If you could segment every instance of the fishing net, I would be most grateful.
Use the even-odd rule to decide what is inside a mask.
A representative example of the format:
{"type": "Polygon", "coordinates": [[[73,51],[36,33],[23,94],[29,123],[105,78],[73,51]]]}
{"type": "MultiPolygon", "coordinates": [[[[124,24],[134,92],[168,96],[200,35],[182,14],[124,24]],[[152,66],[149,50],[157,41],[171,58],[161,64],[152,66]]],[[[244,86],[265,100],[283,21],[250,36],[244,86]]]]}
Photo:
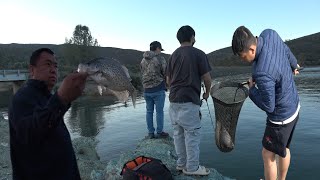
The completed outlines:
{"type": "Polygon", "coordinates": [[[236,128],[240,111],[244,102],[248,95],[248,89],[239,83],[233,82],[221,82],[223,83],[218,83],[211,87],[211,96],[213,100],[214,104],[215,114],[216,119],[215,128],[215,136],[216,144],[220,151],[225,152],[229,152],[234,149],[235,142],[235,138],[236,128]]]}

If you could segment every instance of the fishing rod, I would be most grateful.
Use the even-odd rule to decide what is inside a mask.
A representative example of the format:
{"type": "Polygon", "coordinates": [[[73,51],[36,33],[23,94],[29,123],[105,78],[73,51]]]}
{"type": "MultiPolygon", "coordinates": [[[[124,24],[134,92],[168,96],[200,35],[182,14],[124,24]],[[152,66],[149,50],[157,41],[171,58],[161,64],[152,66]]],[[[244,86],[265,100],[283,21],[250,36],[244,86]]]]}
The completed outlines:
{"type": "MultiPolygon", "coordinates": [[[[213,121],[209,107],[207,100],[208,99],[205,99],[207,105],[208,110],[211,121],[213,128],[214,126],[213,121]]],[[[205,92],[204,85],[205,84],[201,84],[202,87],[204,92],[205,92]]],[[[201,101],[202,102],[202,100],[204,100],[203,98],[201,101]]],[[[201,103],[201,104],[202,104],[202,103],[201,103]]]]}

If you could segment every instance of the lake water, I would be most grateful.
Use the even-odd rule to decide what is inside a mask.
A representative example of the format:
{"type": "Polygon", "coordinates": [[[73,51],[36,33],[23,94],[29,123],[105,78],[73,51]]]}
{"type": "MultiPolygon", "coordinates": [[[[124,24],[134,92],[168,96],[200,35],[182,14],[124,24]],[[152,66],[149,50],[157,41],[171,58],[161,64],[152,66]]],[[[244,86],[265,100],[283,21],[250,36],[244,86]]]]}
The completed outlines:
{"type": "MultiPolygon", "coordinates": [[[[145,118],[145,106],[144,99],[140,97],[137,101],[137,105],[134,110],[130,101],[126,107],[123,103],[114,102],[114,98],[106,97],[82,97],[75,101],[65,116],[65,121],[71,133],[72,138],[81,136],[94,137],[99,141],[97,149],[102,161],[106,162],[111,159],[118,157],[120,153],[134,149],[138,141],[142,139],[147,134],[145,118]]],[[[236,133],[236,142],[234,150],[228,153],[224,153],[219,151],[215,144],[214,133],[214,127],[212,126],[207,106],[204,102],[201,108],[203,117],[202,122],[202,135],[200,149],[200,160],[201,164],[209,167],[215,168],[221,173],[226,176],[238,179],[259,179],[263,177],[263,163],[261,155],[261,141],[265,126],[266,114],[255,106],[251,100],[247,98],[242,108],[238,122],[236,133]]],[[[306,68],[295,78],[300,97],[301,105],[300,118],[295,131],[291,145],[291,151],[292,157],[287,179],[301,179],[316,180],[320,179],[320,174],[318,171],[320,163],[320,67],[315,67],[311,68],[306,68]]],[[[0,93],[0,111],[7,119],[7,103],[10,98],[10,93],[0,93]]],[[[169,102],[167,93],[165,108],[165,130],[172,136],[172,130],[168,113],[169,102]]],[[[215,82],[227,79],[232,79],[241,82],[249,77],[249,73],[244,75],[231,76],[215,79],[215,82]]],[[[212,99],[208,99],[208,104],[214,122],[215,120],[214,108],[212,99]]]]}

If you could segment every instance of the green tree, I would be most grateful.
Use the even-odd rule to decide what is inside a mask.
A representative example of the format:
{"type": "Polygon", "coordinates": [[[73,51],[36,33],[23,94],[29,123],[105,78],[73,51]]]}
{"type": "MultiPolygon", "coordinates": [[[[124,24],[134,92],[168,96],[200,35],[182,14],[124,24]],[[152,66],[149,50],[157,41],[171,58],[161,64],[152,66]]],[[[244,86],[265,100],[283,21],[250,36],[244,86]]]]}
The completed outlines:
{"type": "Polygon", "coordinates": [[[94,57],[94,50],[95,50],[94,46],[99,46],[98,41],[98,40],[92,37],[89,27],[88,27],[84,25],[77,25],[74,30],[73,35],[70,39],[66,38],[65,39],[65,43],[63,47],[64,61],[68,65],[72,66],[76,65],[81,62],[86,61],[94,57]]]}
{"type": "Polygon", "coordinates": [[[73,37],[69,38],[71,39],[66,38],[65,41],[66,44],[71,44],[87,46],[99,46],[97,39],[93,38],[89,29],[90,28],[84,25],[77,25],[73,33],[73,37]]]}

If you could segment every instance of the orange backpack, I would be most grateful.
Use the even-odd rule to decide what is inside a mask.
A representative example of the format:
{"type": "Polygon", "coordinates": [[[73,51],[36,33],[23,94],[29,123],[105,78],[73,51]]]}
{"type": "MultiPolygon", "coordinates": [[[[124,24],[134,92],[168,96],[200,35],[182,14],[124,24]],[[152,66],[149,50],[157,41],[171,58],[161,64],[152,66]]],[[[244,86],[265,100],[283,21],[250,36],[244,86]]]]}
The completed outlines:
{"type": "Polygon", "coordinates": [[[138,157],[126,163],[125,163],[120,174],[121,175],[122,175],[124,180],[173,180],[172,174],[171,173],[167,167],[163,164],[161,160],[149,157],[141,156],[138,157]]]}

